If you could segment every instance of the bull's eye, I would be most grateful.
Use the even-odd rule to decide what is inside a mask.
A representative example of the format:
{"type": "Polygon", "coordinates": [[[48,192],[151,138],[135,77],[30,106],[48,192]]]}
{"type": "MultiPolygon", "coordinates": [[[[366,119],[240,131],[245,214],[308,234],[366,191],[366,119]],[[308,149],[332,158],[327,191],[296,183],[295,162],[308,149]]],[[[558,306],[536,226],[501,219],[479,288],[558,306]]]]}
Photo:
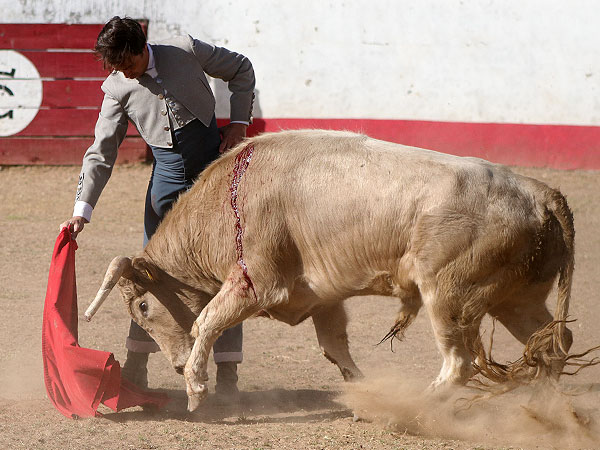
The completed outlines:
{"type": "Polygon", "coordinates": [[[140,310],[145,314],[147,313],[148,307],[147,303],[144,301],[142,301],[139,305],[140,310]]]}

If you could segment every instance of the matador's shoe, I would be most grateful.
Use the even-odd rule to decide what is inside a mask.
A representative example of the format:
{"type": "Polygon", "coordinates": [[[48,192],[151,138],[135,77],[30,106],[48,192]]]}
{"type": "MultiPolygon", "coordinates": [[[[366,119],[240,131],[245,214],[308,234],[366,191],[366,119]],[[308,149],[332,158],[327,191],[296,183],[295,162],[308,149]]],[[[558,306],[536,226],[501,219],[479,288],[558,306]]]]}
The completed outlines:
{"type": "Polygon", "coordinates": [[[147,353],[141,353],[128,350],[126,361],[121,370],[121,376],[141,388],[146,389],[148,388],[148,373],[147,366],[149,354],[147,353]]]}
{"type": "Polygon", "coordinates": [[[237,384],[238,379],[237,372],[237,362],[223,362],[217,364],[216,383],[215,389],[218,398],[224,401],[231,402],[239,400],[240,394],[237,384]]]}

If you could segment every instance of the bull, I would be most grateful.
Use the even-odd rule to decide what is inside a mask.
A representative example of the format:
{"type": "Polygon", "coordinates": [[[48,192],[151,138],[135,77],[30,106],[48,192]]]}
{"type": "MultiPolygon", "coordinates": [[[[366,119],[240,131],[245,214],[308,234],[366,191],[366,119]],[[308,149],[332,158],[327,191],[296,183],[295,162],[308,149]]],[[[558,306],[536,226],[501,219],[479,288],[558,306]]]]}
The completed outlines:
{"type": "Polygon", "coordinates": [[[509,168],[476,158],[461,157],[390,143],[347,132],[304,130],[264,134],[247,140],[209,166],[186,194],[181,195],[141,254],[132,258],[119,256],[111,262],[99,292],[84,315],[89,320],[116,284],[132,318],[154,338],[177,372],[185,376],[189,411],[195,410],[207,393],[207,360],[214,341],[225,329],[261,313],[294,326],[311,317],[323,355],[338,366],[346,381],[362,376],[349,353],[343,300],[351,296],[378,295],[398,298],[401,308],[387,337],[400,337],[424,305],[428,313],[443,363],[433,388],[465,383],[477,370],[490,378],[502,380],[561,373],[573,337],[566,326],[574,263],[574,222],[564,195],[541,182],[512,172],[509,168]],[[486,313],[501,322],[526,348],[525,357],[511,365],[498,365],[482,349],[479,327],[486,313]],[[558,276],[557,305],[553,316],[544,304],[558,276]]]}

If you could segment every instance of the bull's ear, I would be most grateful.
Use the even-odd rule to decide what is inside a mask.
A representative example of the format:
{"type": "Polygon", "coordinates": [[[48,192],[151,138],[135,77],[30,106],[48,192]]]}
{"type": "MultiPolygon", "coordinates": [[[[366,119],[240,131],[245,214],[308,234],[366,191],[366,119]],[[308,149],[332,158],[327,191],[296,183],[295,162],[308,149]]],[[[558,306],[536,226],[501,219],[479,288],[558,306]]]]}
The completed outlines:
{"type": "Polygon", "coordinates": [[[149,282],[157,281],[159,272],[158,268],[151,262],[142,257],[135,257],[132,261],[132,266],[134,271],[139,279],[149,282]]]}

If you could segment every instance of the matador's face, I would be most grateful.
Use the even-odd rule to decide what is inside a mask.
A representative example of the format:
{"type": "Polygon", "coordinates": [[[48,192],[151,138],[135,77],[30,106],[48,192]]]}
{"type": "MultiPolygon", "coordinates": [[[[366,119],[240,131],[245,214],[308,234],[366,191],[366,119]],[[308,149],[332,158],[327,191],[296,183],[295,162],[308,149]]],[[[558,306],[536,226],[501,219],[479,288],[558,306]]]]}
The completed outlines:
{"type": "Polygon", "coordinates": [[[133,79],[141,77],[145,72],[148,66],[149,56],[148,49],[145,45],[142,53],[138,54],[139,55],[131,54],[125,58],[122,64],[113,67],[113,69],[122,72],[126,78],[133,79]]]}

